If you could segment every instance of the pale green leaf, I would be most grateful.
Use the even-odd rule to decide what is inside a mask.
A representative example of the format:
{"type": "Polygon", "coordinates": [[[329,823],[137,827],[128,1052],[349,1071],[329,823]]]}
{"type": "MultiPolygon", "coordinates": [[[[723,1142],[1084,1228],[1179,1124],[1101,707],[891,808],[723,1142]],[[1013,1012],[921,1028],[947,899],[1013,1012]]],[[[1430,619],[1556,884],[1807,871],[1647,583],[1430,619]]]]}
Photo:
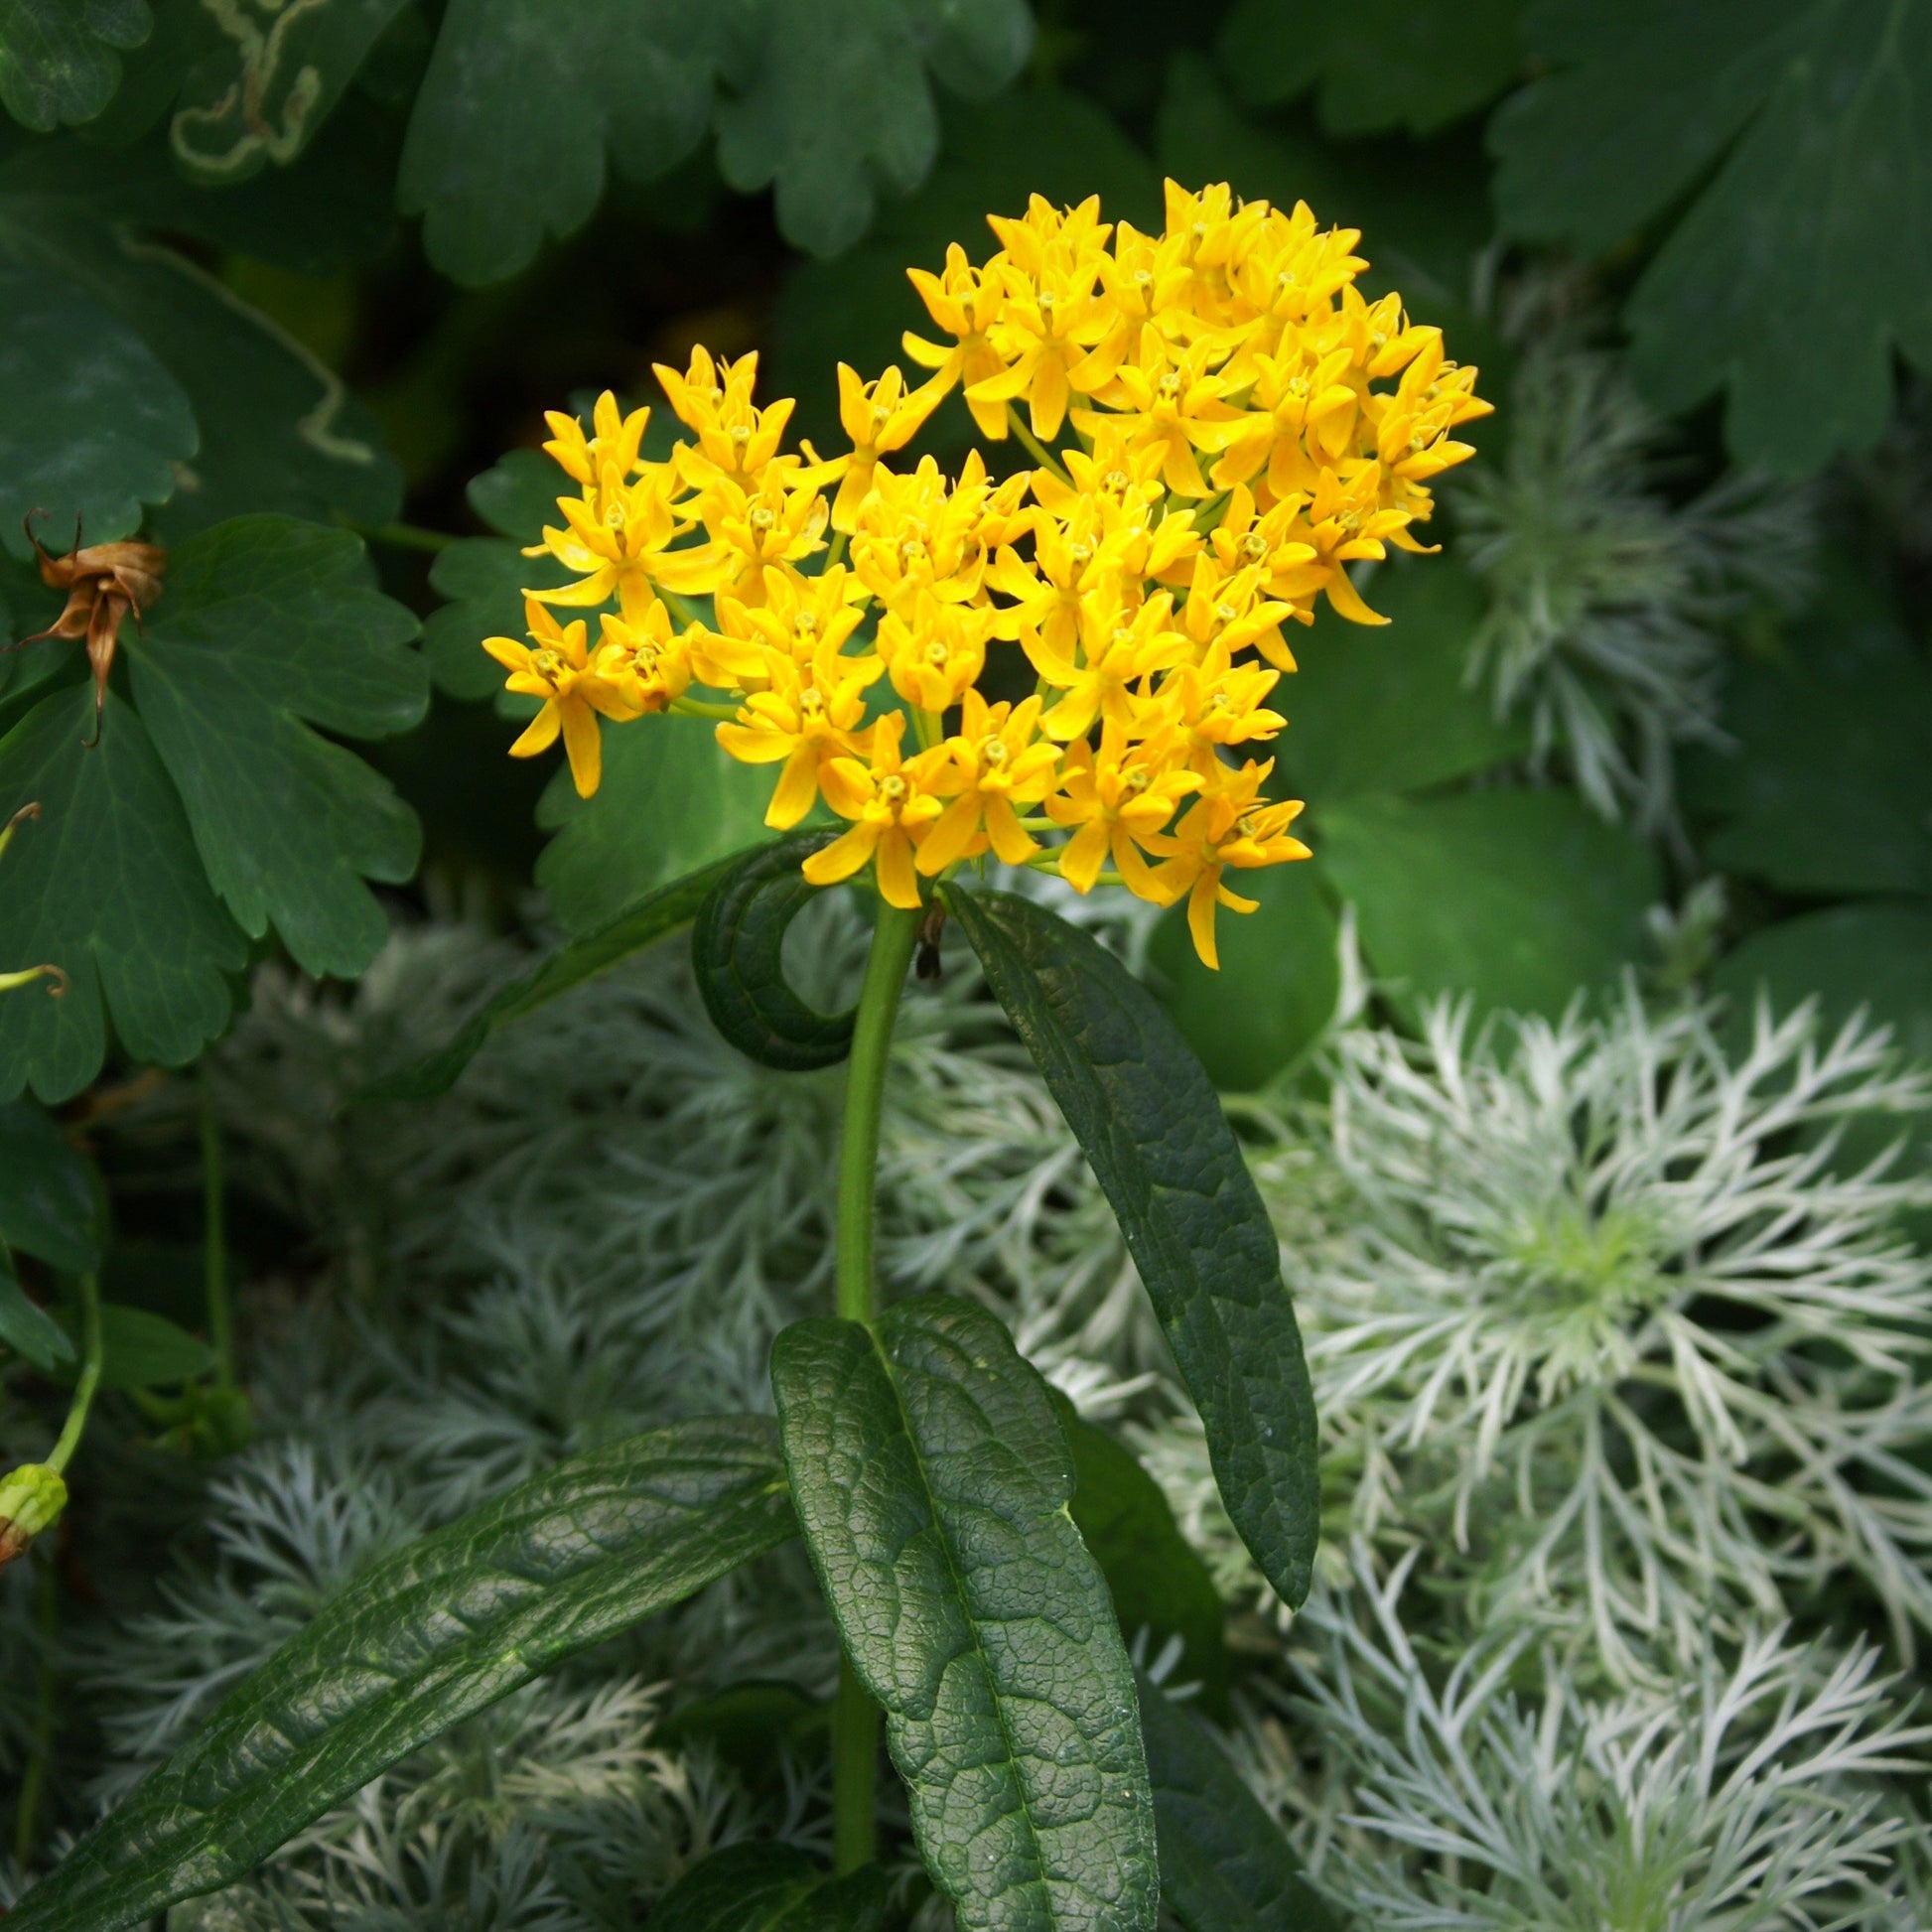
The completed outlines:
{"type": "Polygon", "coordinates": [[[44,133],[61,124],[90,121],[110,100],[121,77],[120,52],[137,47],[147,38],[152,24],[147,0],[0,0],[0,101],[22,125],[44,133]]]}

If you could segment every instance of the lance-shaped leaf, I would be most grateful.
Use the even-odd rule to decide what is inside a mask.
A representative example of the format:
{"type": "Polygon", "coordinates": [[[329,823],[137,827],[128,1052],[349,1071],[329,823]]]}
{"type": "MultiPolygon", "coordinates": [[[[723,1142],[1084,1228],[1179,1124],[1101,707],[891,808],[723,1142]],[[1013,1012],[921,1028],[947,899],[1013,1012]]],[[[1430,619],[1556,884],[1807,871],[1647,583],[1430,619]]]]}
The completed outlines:
{"type": "Polygon", "coordinates": [[[1156,1808],[1164,1903],[1188,1932],[1334,1932],[1336,1918],[1305,1879],[1299,1861],[1286,1838],[1199,1724],[1143,1678],[1140,1682],[1140,1709],[1156,1808]]]}
{"type": "Polygon", "coordinates": [[[448,1091],[491,1035],[692,920],[716,887],[743,863],[736,855],[692,873],[648,895],[612,921],[553,953],[537,970],[502,989],[439,1051],[372,1084],[359,1098],[366,1100],[416,1101],[433,1098],[448,1091]]]}
{"type": "Polygon", "coordinates": [[[563,1659],[647,1617],[789,1537],[795,1529],[774,1435],[767,1421],[731,1418],[681,1424],[578,1456],[382,1563],[343,1592],[216,1711],[204,1729],[98,1825],[12,1911],[8,1932],[113,1932],[241,1876],[323,1811],[404,1756],[563,1659]]]}
{"type": "Polygon", "coordinates": [[[1031,1052],[1106,1191],[1206,1431],[1214,1472],[1231,1519],[1274,1587],[1293,1605],[1307,1594],[1317,1534],[1317,1459],[1312,1396],[1297,1324],[1282,1276],[1276,1238],[1213,1087],[1170,1018],[1112,954],[1048,910],[1009,894],[948,891],[945,900],[978,953],[989,983],[1031,1052]]]}
{"type": "Polygon", "coordinates": [[[891,1898],[885,1872],[873,1864],[835,1879],[803,1852],[791,1846],[746,1843],[729,1847],[696,1865],[651,1909],[650,1932],[878,1932],[891,1898]]]}
{"type": "Polygon", "coordinates": [[[419,721],[428,702],[427,676],[419,654],[408,647],[417,627],[413,615],[378,591],[361,543],[353,535],[275,516],[235,518],[172,553],[166,591],[138,641],[129,646],[136,703],[184,801],[208,878],[245,931],[260,937],[272,923],[300,964],[310,972],[351,975],[362,971],[387,936],[387,919],[362,879],[399,884],[413,873],[420,841],[415,817],[371,766],[310,727],[360,738],[390,737],[419,721]]]}
{"type": "Polygon", "coordinates": [[[908,1788],[913,1829],[927,1867],[967,1932],[1151,1932],[1159,1905],[1153,1822],[1132,1678],[1104,1580],[1066,1514],[1073,1467],[1045,1386],[988,1311],[956,1298],[931,1295],[897,1305],[875,1326],[823,1319],[794,1324],[774,1344],[772,1378],[799,1519],[854,1669],[885,1711],[890,1751],[908,1788]]]}
{"type": "Polygon", "coordinates": [[[783,975],[783,938],[793,919],[818,893],[801,875],[801,861],[838,836],[828,829],[775,842],[732,866],[704,901],[693,927],[692,954],[699,990],[711,1018],[725,1038],[755,1061],[780,1070],[803,1071],[834,1064],[848,1055],[854,1027],[854,1012],[828,1017],[798,998],[783,975]]]}

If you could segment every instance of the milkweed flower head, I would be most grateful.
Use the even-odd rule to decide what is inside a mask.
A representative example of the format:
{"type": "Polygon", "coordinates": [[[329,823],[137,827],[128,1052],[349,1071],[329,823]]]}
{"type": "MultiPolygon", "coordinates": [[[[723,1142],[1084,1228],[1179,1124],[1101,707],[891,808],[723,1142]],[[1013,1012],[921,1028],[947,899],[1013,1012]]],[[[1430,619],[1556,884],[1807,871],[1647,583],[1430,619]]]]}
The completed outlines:
{"type": "Polygon", "coordinates": [[[985,856],[1058,875],[1083,894],[1105,882],[1161,906],[1184,902],[1197,951],[1215,965],[1215,909],[1254,910],[1232,882],[1241,873],[1310,856],[1290,830],[1303,805],[1270,792],[1277,684],[1296,664],[1286,636],[1323,602],[1352,622],[1381,623],[1349,578],[1349,565],[1422,545],[1435,478],[1472,453],[1452,432],[1490,410],[1434,328],[1410,322],[1397,295],[1365,299],[1357,230],[1318,227],[1311,212],[1170,184],[1160,234],[1102,220],[1098,198],[1060,208],[1035,196],[1022,217],[988,216],[998,248],[977,264],[955,243],[940,271],[908,270],[930,325],[902,342],[922,380],[838,366],[843,455],[783,447],[793,403],[756,400],[757,355],[726,362],[697,347],[686,369],[656,370],[683,433],[664,462],[640,455],[649,412],[601,398],[590,425],[553,413],[548,450],[574,486],[539,545],[574,581],[529,594],[530,641],[488,639],[515,690],[544,700],[512,754],[534,756],[562,738],[579,793],[597,789],[602,728],[668,711],[714,717],[727,756],[777,767],[767,823],[784,830],[824,805],[846,828],[804,864],[814,885],[869,874],[889,904],[914,908],[933,880],[985,856]],[[988,444],[1021,443],[1035,466],[997,477],[977,450],[953,477],[905,452],[934,410],[957,389],[988,444]]]}

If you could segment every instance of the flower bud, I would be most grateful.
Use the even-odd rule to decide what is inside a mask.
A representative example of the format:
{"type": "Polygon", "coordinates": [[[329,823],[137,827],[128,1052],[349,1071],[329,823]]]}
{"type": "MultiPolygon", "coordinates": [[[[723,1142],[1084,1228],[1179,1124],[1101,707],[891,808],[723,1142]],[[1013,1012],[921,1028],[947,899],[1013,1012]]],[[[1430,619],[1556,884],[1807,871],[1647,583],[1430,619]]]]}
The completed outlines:
{"type": "Polygon", "coordinates": [[[50,1465],[29,1463],[19,1466],[0,1480],[0,1570],[24,1553],[34,1539],[57,1522],[68,1501],[68,1489],[62,1474],[50,1465]]]}

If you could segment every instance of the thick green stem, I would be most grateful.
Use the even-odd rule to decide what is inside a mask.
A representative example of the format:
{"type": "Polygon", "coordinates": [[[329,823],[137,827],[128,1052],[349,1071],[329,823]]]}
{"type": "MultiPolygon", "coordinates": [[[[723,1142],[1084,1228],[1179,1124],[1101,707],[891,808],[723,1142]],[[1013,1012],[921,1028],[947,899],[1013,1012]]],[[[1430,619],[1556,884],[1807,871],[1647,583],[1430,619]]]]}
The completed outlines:
{"type": "Polygon", "coordinates": [[[91,1404],[101,1376],[103,1348],[98,1286],[95,1276],[85,1273],[78,1278],[82,1317],[83,1360],[75,1391],[62,1433],[46,1463],[58,1473],[64,1473],[82,1437],[91,1404]]]}
{"type": "Polygon", "coordinates": [[[234,1387],[235,1367],[231,1308],[226,1266],[225,1201],[222,1149],[209,1074],[205,1061],[199,1074],[200,1130],[204,1190],[205,1291],[210,1343],[216,1359],[216,1385],[224,1390],[234,1387]]]}
{"type": "MultiPolygon", "coordinates": [[[[876,1173],[884,1088],[896,1016],[923,913],[881,904],[858,1009],[848,1072],[838,1182],[836,1246],[837,1312],[844,1318],[869,1322],[875,1313],[874,1235],[876,1173]]],[[[877,1775],[880,1719],[877,1708],[847,1661],[842,1660],[833,1726],[834,1799],[833,1852],[835,1871],[843,1873],[873,1862],[877,1852],[877,1775]]]]}
{"type": "Polygon", "coordinates": [[[1008,404],[1009,425],[1018,439],[1036,461],[1049,470],[1062,482],[1071,486],[1070,477],[1059,459],[1032,431],[1013,404],[1008,404]]]}
{"type": "Polygon", "coordinates": [[[836,1247],[837,1313],[844,1318],[870,1322],[875,1311],[874,1270],[874,1203],[881,1112],[892,1034],[923,909],[902,909],[881,903],[857,1013],[849,1064],[838,1179],[836,1247]]]}

